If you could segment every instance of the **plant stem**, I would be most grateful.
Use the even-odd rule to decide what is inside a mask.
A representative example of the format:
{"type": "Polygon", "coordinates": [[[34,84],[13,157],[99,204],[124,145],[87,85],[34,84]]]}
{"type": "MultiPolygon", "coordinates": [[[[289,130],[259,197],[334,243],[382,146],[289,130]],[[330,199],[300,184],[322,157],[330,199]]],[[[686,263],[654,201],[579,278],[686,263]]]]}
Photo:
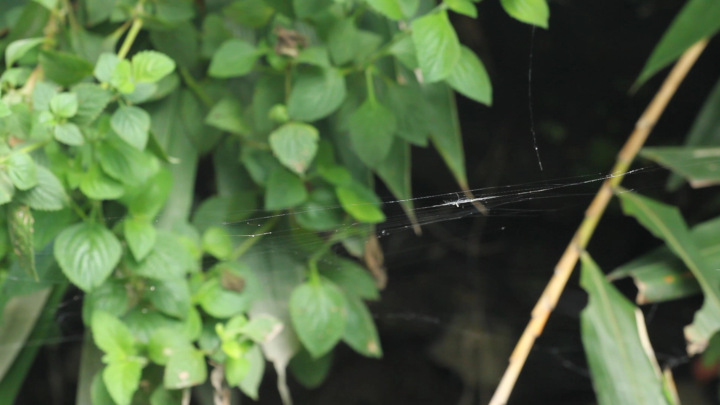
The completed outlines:
{"type": "Polygon", "coordinates": [[[585,217],[557,264],[553,275],[531,313],[531,319],[511,354],[508,366],[491,400],[490,405],[505,405],[535,341],[542,333],[543,329],[563,290],[578,260],[580,253],[584,251],[614,191],[620,183],[635,157],[645,142],[650,132],[686,75],[706,46],[708,40],[704,39],[695,44],[684,53],[665,80],[662,86],[636,123],[634,130],[619,153],[611,174],[604,182],[586,212],[585,217]]]}
{"type": "Polygon", "coordinates": [[[127,55],[132,45],[138,34],[142,28],[143,22],[140,17],[136,17],[133,22],[121,47],[117,55],[120,59],[124,59],[127,55]]]}
{"type": "Polygon", "coordinates": [[[367,90],[367,97],[370,102],[375,103],[376,100],[373,77],[373,67],[372,65],[365,69],[365,74],[367,90]]]}
{"type": "Polygon", "coordinates": [[[202,101],[205,106],[209,108],[213,106],[213,101],[211,97],[203,90],[195,79],[185,67],[181,67],[179,70],[182,77],[185,83],[190,90],[194,92],[197,97],[202,101]]]}

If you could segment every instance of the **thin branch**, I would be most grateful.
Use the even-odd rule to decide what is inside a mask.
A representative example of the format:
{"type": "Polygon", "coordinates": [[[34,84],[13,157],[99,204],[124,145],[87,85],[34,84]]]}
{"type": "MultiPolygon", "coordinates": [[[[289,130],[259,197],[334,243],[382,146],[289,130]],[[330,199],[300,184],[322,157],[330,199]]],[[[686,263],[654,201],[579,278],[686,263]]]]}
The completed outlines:
{"type": "Polygon", "coordinates": [[[701,40],[686,51],[676,64],[653,99],[637,122],[634,130],[619,153],[610,177],[604,182],[586,212],[585,217],[556,266],[554,273],[534,308],[529,322],[510,357],[508,366],[491,400],[490,405],[505,405],[536,339],[541,335],[545,325],[559,298],[577,262],[579,255],[586,247],[615,189],[620,183],[635,157],[645,142],[649,134],[682,81],[707,44],[707,40],[701,40]]]}

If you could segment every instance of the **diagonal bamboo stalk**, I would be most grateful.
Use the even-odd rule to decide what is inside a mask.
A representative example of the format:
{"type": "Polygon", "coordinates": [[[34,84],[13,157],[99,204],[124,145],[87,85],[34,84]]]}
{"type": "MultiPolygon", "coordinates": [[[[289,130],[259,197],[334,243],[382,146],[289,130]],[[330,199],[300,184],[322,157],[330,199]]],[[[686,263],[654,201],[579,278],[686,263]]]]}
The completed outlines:
{"type": "Polygon", "coordinates": [[[701,40],[686,51],[678,61],[651,102],[636,123],[634,130],[619,153],[611,174],[604,182],[585,213],[585,217],[570,242],[555,268],[553,275],[531,313],[531,318],[509,359],[509,364],[491,400],[489,405],[505,405],[509,397],[535,341],[541,334],[547,321],[557,302],[578,260],[579,255],[586,247],[615,189],[619,184],[676,90],[707,44],[707,40],[701,40]]]}

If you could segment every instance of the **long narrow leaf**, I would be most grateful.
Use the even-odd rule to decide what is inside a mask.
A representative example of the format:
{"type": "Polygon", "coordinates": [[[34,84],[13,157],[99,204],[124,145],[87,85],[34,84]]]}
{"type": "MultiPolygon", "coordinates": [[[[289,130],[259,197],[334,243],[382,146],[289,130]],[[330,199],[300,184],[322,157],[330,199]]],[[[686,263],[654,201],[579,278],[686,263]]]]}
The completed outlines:
{"type": "Polygon", "coordinates": [[[589,296],[589,302],[581,315],[582,338],[599,404],[617,405],[626,404],[631,405],[645,404],[652,405],[669,403],[664,394],[663,378],[649,342],[642,312],[608,282],[601,271],[588,254],[584,253],[581,258],[582,262],[581,284],[589,296]]]}
{"type": "Polygon", "coordinates": [[[720,330],[720,272],[709,266],[692,240],[691,235],[678,209],[631,192],[621,192],[619,196],[625,213],[634,217],[647,229],[657,237],[663,239],[668,247],[681,259],[694,275],[701,287],[705,297],[704,303],[700,310],[696,312],[693,323],[685,327],[685,336],[688,343],[688,353],[692,355],[703,351],[707,345],[708,340],[716,331],[720,330]]]}

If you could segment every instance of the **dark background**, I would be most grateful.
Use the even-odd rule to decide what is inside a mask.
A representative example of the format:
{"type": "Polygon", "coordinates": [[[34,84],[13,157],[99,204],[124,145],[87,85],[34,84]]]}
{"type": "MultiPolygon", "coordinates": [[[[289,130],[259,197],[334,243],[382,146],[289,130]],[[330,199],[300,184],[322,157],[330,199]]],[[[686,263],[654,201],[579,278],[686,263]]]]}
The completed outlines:
{"type": "MultiPolygon", "coordinates": [[[[297,404],[486,404],[504,369],[506,361],[554,267],[600,182],[555,191],[531,200],[507,199],[506,204],[493,207],[487,217],[451,206],[435,214],[440,221],[424,227],[422,236],[388,226],[381,239],[390,281],[380,301],[371,305],[380,333],[385,356],[382,360],[365,359],[343,346],[338,349],[329,379],[317,390],[306,390],[290,379],[291,390],[297,404]],[[459,211],[464,218],[450,220],[459,211]]],[[[605,174],[611,168],[616,154],[665,75],[664,71],[633,94],[628,91],[658,40],[684,2],[664,0],[551,1],[550,30],[535,29],[507,17],[497,0],[481,1],[478,20],[457,16],[453,19],[461,40],[481,56],[493,82],[494,103],[491,109],[458,96],[469,180],[472,188],[512,185],[515,191],[539,184],[565,184],[605,174]],[[531,127],[535,130],[544,171],[539,171],[531,127]]],[[[589,404],[595,402],[579,334],[579,313],[587,301],[574,276],[531,355],[510,399],[512,404],[589,404]]],[[[64,343],[46,342],[24,386],[19,404],[72,404],[80,352],[78,295],[70,295],[57,314],[64,343]],[[48,396],[38,394],[37,386],[49,387],[48,396]]],[[[682,327],[690,322],[700,299],[691,299],[644,308],[652,342],[662,366],[672,365],[680,391],[687,404],[717,403],[717,383],[698,382],[693,378],[692,361],[685,356],[682,327]]],[[[679,145],[720,72],[720,45],[712,42],[679,90],[647,142],[652,145],[679,145]]],[[[632,220],[623,216],[614,201],[601,222],[588,250],[606,272],[660,243],[632,220]]],[[[707,218],[703,208],[710,193],[685,188],[671,196],[663,192],[666,173],[641,160],[636,166],[650,168],[625,179],[624,186],[681,206],[690,224],[707,218]]],[[[435,150],[413,148],[413,185],[415,197],[457,192],[458,188],[435,150]]],[[[269,370],[261,389],[261,404],[279,404],[273,372],[269,370]]],[[[630,281],[618,285],[632,298],[635,293],[630,281]]]]}

